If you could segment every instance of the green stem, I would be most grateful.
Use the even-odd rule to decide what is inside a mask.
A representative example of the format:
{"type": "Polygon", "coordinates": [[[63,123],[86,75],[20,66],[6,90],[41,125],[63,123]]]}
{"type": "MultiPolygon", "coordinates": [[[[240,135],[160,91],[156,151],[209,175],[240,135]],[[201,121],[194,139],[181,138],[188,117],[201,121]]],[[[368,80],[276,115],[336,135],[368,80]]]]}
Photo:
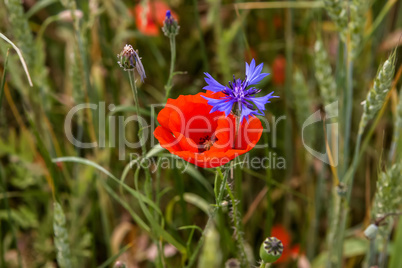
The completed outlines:
{"type": "Polygon", "coordinates": [[[168,39],[170,39],[171,57],[170,72],[169,77],[167,83],[165,87],[166,91],[166,95],[165,102],[166,102],[169,96],[170,91],[172,87],[172,81],[174,74],[174,68],[176,56],[176,47],[175,36],[173,35],[168,39]]]}
{"type": "MultiPolygon", "coordinates": [[[[134,104],[136,111],[137,117],[140,117],[139,104],[138,91],[136,85],[135,77],[135,73],[133,69],[127,72],[129,76],[130,86],[132,91],[135,104],[134,104]]],[[[146,194],[149,199],[154,200],[153,196],[152,187],[152,177],[148,168],[146,168],[145,171],[146,178],[145,183],[145,190],[146,194]]],[[[141,145],[142,151],[142,155],[145,159],[147,152],[146,146],[145,142],[141,142],[142,134],[142,127],[139,121],[138,122],[138,138],[141,145]]],[[[163,260],[163,250],[158,246],[157,248],[158,252],[158,256],[161,258],[156,262],[157,266],[157,267],[161,267],[162,264],[160,260],[163,260]]],[[[159,220],[156,212],[154,213],[155,217],[155,220],[159,220]]],[[[143,209],[147,209],[146,205],[143,209]]],[[[149,211],[153,210],[150,207],[149,211]]],[[[155,241],[157,242],[156,238],[155,241]]]]}
{"type": "Polygon", "coordinates": [[[199,32],[200,39],[200,43],[202,54],[203,63],[205,68],[205,72],[209,72],[209,66],[208,61],[206,48],[205,44],[202,30],[201,26],[199,13],[197,4],[197,0],[193,0],[194,11],[195,19],[196,23],[197,21],[197,28],[199,32]]]}
{"type": "Polygon", "coordinates": [[[1,79],[0,90],[0,110],[1,112],[2,102],[3,102],[4,90],[6,78],[7,68],[8,57],[9,53],[9,48],[7,51],[6,58],[5,58],[3,66],[4,66],[2,80],[1,79]]]}
{"type": "Polygon", "coordinates": [[[370,240],[369,252],[368,257],[368,266],[370,267],[374,267],[375,265],[376,248],[376,239],[371,239],[373,240],[370,240]]]}
{"type": "Polygon", "coordinates": [[[235,198],[231,188],[228,183],[227,181],[226,183],[226,189],[231,200],[232,204],[233,214],[232,212],[233,217],[233,221],[235,232],[235,234],[237,241],[240,253],[240,257],[241,267],[247,267],[249,266],[245,249],[244,243],[244,239],[242,233],[242,226],[241,221],[242,219],[240,210],[238,204],[237,200],[235,198]]]}
{"type": "Polygon", "coordinates": [[[204,231],[195,249],[190,258],[188,264],[184,267],[188,268],[193,267],[193,265],[196,260],[197,255],[203,244],[205,239],[205,232],[209,227],[212,223],[218,210],[219,210],[223,199],[225,186],[227,181],[227,173],[229,172],[222,173],[221,167],[217,167],[216,169],[216,173],[214,187],[214,191],[215,195],[216,203],[214,208],[209,215],[208,220],[205,226],[204,231]]]}
{"type": "MultiPolygon", "coordinates": [[[[140,115],[139,106],[138,93],[135,80],[135,75],[134,70],[130,70],[132,71],[128,71],[131,89],[133,94],[135,105],[136,113],[139,118],[140,115]]],[[[147,152],[146,149],[146,144],[141,142],[142,132],[142,128],[139,122],[138,124],[138,137],[141,144],[142,150],[142,154],[145,158],[147,152]]]]}
{"type": "MultiPolygon", "coordinates": [[[[351,131],[353,100],[353,61],[349,60],[348,59],[347,69],[346,86],[345,102],[346,107],[345,108],[344,121],[345,119],[344,153],[343,152],[344,158],[343,171],[345,171],[347,166],[348,166],[349,157],[350,135],[351,131]]],[[[348,55],[350,54],[349,52],[348,55]]]]}
{"type": "MultiPolygon", "coordinates": [[[[272,183],[273,179],[272,176],[272,172],[270,168],[268,168],[264,171],[266,172],[265,177],[266,186],[268,190],[267,191],[266,197],[267,201],[267,208],[266,210],[267,214],[266,218],[265,233],[270,235],[272,227],[274,218],[274,210],[272,204],[273,203],[271,199],[272,183]]],[[[264,134],[263,132],[264,142],[265,144],[269,144],[269,137],[267,132],[265,132],[264,134]]],[[[268,156],[270,155],[270,151],[269,146],[265,146],[265,155],[268,156]]]]}
{"type": "Polygon", "coordinates": [[[7,212],[8,223],[10,224],[11,229],[12,237],[15,243],[17,253],[18,267],[22,268],[22,257],[20,249],[18,245],[17,235],[16,230],[16,226],[13,219],[11,215],[11,210],[9,205],[6,187],[6,181],[4,178],[3,173],[2,166],[0,166],[0,177],[1,187],[3,194],[4,198],[4,202],[7,212]]]}

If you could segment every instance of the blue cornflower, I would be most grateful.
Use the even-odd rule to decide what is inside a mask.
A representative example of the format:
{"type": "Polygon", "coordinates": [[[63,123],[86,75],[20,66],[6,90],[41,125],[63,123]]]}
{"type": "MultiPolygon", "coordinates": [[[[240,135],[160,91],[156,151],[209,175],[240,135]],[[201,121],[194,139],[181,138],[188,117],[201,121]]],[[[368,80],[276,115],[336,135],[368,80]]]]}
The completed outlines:
{"type": "Polygon", "coordinates": [[[273,96],[274,91],[265,96],[261,97],[256,97],[254,96],[262,90],[251,86],[257,84],[265,77],[270,74],[266,73],[261,73],[264,64],[262,63],[256,67],[254,58],[249,65],[246,61],[246,71],[244,80],[238,79],[236,80],[234,75],[233,77],[233,81],[228,83],[228,86],[224,86],[217,82],[209,73],[203,73],[207,76],[205,80],[208,85],[202,88],[216,93],[221,91],[225,96],[218,99],[211,98],[203,96],[207,100],[209,105],[213,106],[210,112],[211,113],[218,111],[224,112],[227,117],[233,109],[234,105],[236,105],[237,113],[240,117],[240,124],[244,118],[248,121],[248,116],[264,115],[263,111],[265,110],[265,104],[270,103],[270,98],[277,98],[280,96],[273,96]]]}

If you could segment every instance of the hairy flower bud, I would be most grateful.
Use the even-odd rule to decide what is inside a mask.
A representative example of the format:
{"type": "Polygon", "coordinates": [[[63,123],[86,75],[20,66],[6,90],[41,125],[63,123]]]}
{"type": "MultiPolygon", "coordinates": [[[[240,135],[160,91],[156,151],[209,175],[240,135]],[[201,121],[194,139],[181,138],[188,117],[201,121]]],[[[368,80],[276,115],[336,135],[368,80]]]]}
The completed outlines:
{"type": "Polygon", "coordinates": [[[170,10],[169,9],[166,13],[165,20],[164,19],[162,30],[166,37],[173,37],[177,35],[178,35],[180,27],[178,24],[177,20],[174,19],[172,15],[170,10]]]}
{"type": "Polygon", "coordinates": [[[144,82],[144,78],[146,78],[146,76],[144,68],[142,64],[141,59],[138,54],[138,49],[136,52],[131,45],[126,44],[124,48],[121,52],[121,53],[117,55],[118,61],[119,66],[125,70],[126,71],[131,71],[135,69],[136,69],[141,78],[141,81],[144,82]]]}

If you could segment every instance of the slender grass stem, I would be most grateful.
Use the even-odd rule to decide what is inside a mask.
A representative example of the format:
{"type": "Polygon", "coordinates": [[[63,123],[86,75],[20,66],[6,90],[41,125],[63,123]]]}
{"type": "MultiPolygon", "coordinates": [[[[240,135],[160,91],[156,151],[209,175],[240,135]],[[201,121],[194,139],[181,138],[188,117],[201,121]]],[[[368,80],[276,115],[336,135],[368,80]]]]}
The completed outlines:
{"type": "Polygon", "coordinates": [[[225,190],[225,186],[227,181],[228,172],[226,172],[222,173],[222,171],[220,167],[216,167],[215,177],[214,190],[216,202],[215,207],[214,207],[209,215],[208,219],[201,237],[198,242],[194,251],[190,257],[188,264],[184,267],[188,268],[193,267],[195,261],[199,251],[201,248],[205,240],[205,233],[208,229],[212,223],[214,219],[216,214],[220,208],[223,198],[225,190]]]}
{"type": "Polygon", "coordinates": [[[368,258],[367,262],[369,267],[373,267],[375,265],[376,249],[376,239],[372,239],[371,241],[370,239],[370,244],[369,249],[368,258]]]}
{"type": "MultiPolygon", "coordinates": [[[[343,171],[345,171],[347,166],[348,166],[349,158],[350,137],[352,120],[353,100],[353,60],[348,60],[347,67],[346,86],[345,111],[344,118],[345,122],[344,145],[344,152],[343,154],[344,158],[343,171]]],[[[348,52],[348,57],[350,58],[349,54],[348,52]]]]}
{"type": "MultiPolygon", "coordinates": [[[[134,104],[136,111],[137,116],[141,115],[140,114],[139,106],[138,93],[137,86],[136,88],[135,75],[134,70],[132,70],[128,71],[131,89],[132,91],[135,104],[134,104]]],[[[142,150],[142,154],[145,158],[147,151],[145,142],[141,142],[142,134],[142,128],[139,122],[138,125],[138,135],[139,141],[141,145],[142,150]]]]}
{"type": "Polygon", "coordinates": [[[194,12],[195,20],[197,24],[197,28],[199,32],[200,40],[200,45],[202,53],[202,58],[206,73],[207,72],[209,72],[209,65],[208,61],[206,48],[205,44],[202,30],[201,25],[199,13],[197,3],[198,2],[197,0],[193,0],[194,12]]]}
{"type": "MultiPolygon", "coordinates": [[[[264,171],[266,172],[265,177],[265,181],[267,189],[268,188],[266,196],[267,202],[267,208],[266,225],[265,232],[266,234],[270,234],[273,223],[274,217],[274,212],[272,198],[271,200],[272,184],[273,179],[272,176],[272,172],[270,168],[268,168],[264,171]]],[[[269,138],[267,132],[263,133],[264,142],[265,144],[269,144],[269,138]]],[[[265,155],[269,156],[270,154],[270,150],[268,146],[265,146],[265,155]]]]}
{"type": "Polygon", "coordinates": [[[17,254],[18,266],[20,268],[22,268],[22,259],[21,252],[18,246],[17,236],[16,231],[16,226],[13,219],[11,215],[11,211],[8,200],[6,188],[6,181],[4,178],[3,173],[2,166],[0,166],[0,179],[1,187],[4,197],[4,203],[7,211],[7,215],[8,221],[10,225],[12,234],[12,237],[15,242],[17,254]]]}
{"type": "Polygon", "coordinates": [[[169,38],[170,42],[171,54],[171,60],[169,77],[167,83],[165,87],[166,91],[166,93],[165,102],[166,102],[169,96],[172,86],[172,81],[174,74],[174,68],[176,56],[176,47],[175,36],[170,36],[169,38]]]}
{"type": "Polygon", "coordinates": [[[1,112],[2,102],[3,102],[4,90],[6,78],[7,69],[7,65],[9,53],[9,48],[7,51],[6,58],[5,58],[3,66],[4,66],[2,78],[0,86],[0,110],[1,112]]]}
{"type": "MultiPolygon", "coordinates": [[[[129,70],[128,73],[130,84],[134,99],[136,112],[137,116],[140,116],[139,106],[138,91],[136,86],[135,75],[134,70],[129,70]]],[[[146,179],[145,182],[145,189],[146,195],[149,199],[154,200],[153,196],[152,185],[152,177],[148,168],[145,168],[146,179]]],[[[141,142],[142,136],[142,126],[138,120],[138,135],[139,141],[141,145],[142,153],[143,157],[146,157],[147,151],[145,142],[141,142]]],[[[157,246],[158,254],[158,259],[156,262],[157,267],[162,267],[163,259],[163,249],[159,246],[157,246]]],[[[154,218],[159,221],[158,213],[154,212],[154,218]]],[[[143,210],[147,210],[148,208],[146,206],[142,206],[143,210]]],[[[149,209],[149,214],[151,214],[151,209],[149,209]]],[[[139,171],[137,169],[136,173],[139,171]]]]}

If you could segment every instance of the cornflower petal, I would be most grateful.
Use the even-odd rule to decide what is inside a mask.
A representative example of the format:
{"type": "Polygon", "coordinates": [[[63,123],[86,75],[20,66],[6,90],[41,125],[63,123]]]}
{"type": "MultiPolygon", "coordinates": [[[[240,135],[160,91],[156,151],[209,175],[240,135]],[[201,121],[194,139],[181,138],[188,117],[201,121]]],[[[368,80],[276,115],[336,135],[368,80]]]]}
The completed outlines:
{"type": "Polygon", "coordinates": [[[219,92],[225,89],[225,86],[222,85],[213,78],[210,74],[205,72],[204,74],[208,77],[206,78],[204,78],[206,83],[209,85],[207,87],[206,85],[203,89],[212,91],[213,92],[219,92]]]}
{"type": "Polygon", "coordinates": [[[212,106],[214,106],[213,107],[210,112],[211,113],[218,111],[224,112],[227,117],[231,112],[235,100],[226,98],[215,99],[203,96],[202,95],[203,98],[208,100],[208,104],[212,106]]]}
{"type": "Polygon", "coordinates": [[[250,85],[258,84],[262,79],[268,75],[270,75],[267,73],[261,73],[263,67],[263,63],[259,64],[256,68],[255,65],[255,60],[253,59],[249,66],[246,62],[246,82],[250,85]]]}
{"type": "Polygon", "coordinates": [[[262,97],[255,97],[249,98],[251,102],[252,101],[255,104],[257,108],[261,111],[265,110],[265,104],[270,103],[270,101],[269,100],[273,98],[279,98],[279,96],[275,96],[271,95],[275,92],[272,92],[262,97]]]}
{"type": "Polygon", "coordinates": [[[262,115],[256,110],[254,110],[249,108],[245,105],[242,105],[242,108],[240,118],[240,122],[243,122],[244,117],[248,123],[249,116],[260,115],[262,115]]]}

